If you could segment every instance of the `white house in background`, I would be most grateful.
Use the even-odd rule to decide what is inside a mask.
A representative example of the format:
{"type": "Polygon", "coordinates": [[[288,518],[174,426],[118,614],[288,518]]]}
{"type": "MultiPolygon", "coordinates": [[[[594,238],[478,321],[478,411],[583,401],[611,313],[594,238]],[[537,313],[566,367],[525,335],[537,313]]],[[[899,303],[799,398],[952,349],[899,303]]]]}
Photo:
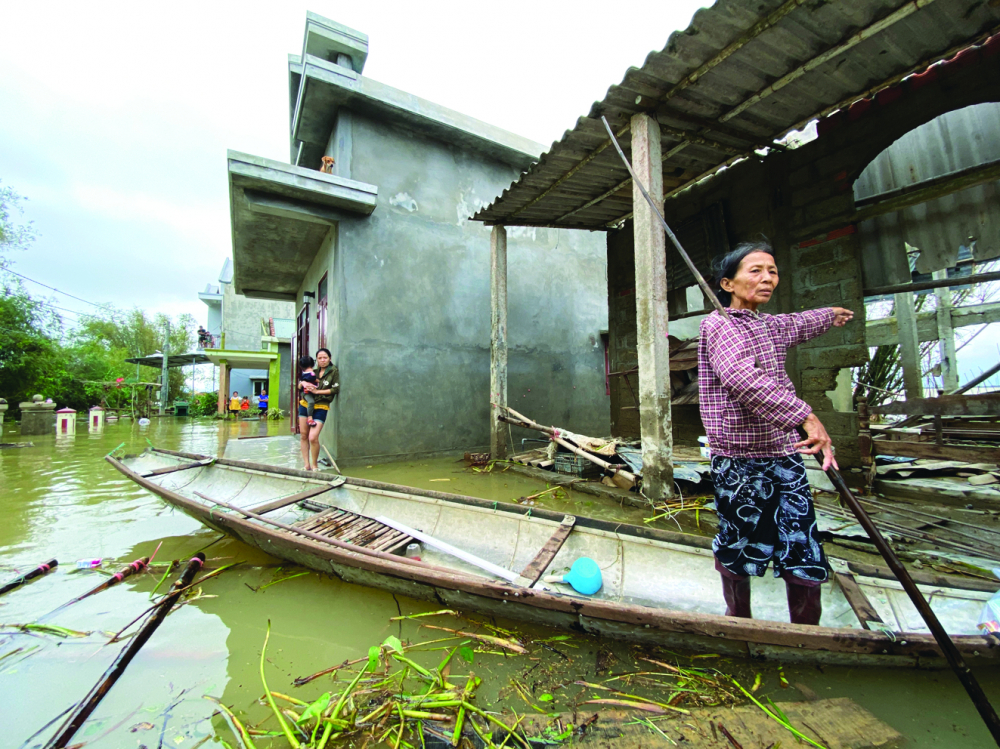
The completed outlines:
{"type": "Polygon", "coordinates": [[[294,333],[294,305],[290,302],[248,298],[236,292],[233,285],[233,265],[228,257],[224,262],[217,284],[209,284],[197,295],[208,306],[206,327],[213,339],[211,345],[203,350],[210,361],[218,367],[216,380],[219,387],[219,412],[224,414],[229,396],[235,391],[241,396],[257,396],[264,388],[269,392],[271,405],[288,411],[292,364],[289,344],[294,333]]]}

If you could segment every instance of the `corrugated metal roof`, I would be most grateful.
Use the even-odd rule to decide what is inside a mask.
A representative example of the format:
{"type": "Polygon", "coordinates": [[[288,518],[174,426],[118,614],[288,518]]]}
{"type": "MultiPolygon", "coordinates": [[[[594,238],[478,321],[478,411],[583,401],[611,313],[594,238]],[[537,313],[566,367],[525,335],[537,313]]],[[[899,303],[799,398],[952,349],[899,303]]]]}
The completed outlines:
{"type": "Polygon", "coordinates": [[[650,54],[641,68],[630,68],[619,86],[612,86],[605,97],[491,205],[472,218],[492,224],[604,229],[628,216],[632,209],[631,180],[611,145],[599,117],[606,116],[627,152],[630,147],[629,120],[636,112],[653,112],[661,126],[665,194],[675,193],[721,167],[773,143],[805,123],[920,69],[1000,30],[1000,6],[978,0],[789,0],[720,0],[710,8],[699,10],[688,29],[671,35],[664,50],[650,54]]]}

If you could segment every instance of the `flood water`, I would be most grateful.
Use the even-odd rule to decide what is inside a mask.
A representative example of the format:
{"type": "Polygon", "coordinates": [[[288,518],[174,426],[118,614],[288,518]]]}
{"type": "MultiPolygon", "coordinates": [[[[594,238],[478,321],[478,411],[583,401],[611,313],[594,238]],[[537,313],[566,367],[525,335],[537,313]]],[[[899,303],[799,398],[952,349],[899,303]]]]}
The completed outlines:
{"type": "MultiPolygon", "coordinates": [[[[439,606],[349,584],[286,564],[201,526],[120,475],[101,458],[122,442],[127,452],[141,452],[149,441],[160,447],[205,454],[222,454],[229,440],[260,433],[287,434],[287,423],[219,422],[209,419],[157,419],[145,430],[128,421],[107,426],[102,434],[88,434],[84,423],[75,438],[32,437],[33,448],[0,450],[0,577],[3,581],[55,556],[61,562],[56,571],[0,598],[0,747],[41,746],[57,726],[39,730],[87,694],[124,645],[106,645],[107,639],[150,605],[150,595],[162,572],[143,574],[45,618],[52,610],[109,578],[97,571],[75,571],[76,560],[100,557],[109,571],[150,553],[162,542],[156,562],[185,559],[205,546],[210,569],[236,561],[244,563],[205,583],[201,597],[171,613],[75,738],[89,747],[151,747],[239,746],[230,728],[208,697],[217,698],[254,723],[266,719],[258,664],[267,626],[271,624],[267,674],[269,688],[309,701],[334,687],[330,676],[296,688],[291,680],[360,656],[390,635],[421,642],[442,635],[418,627],[424,620],[392,622],[389,617],[438,610],[439,606]],[[90,634],[74,637],[12,631],[8,626],[41,621],[90,634]]],[[[975,748],[995,746],[952,673],[785,665],[784,672],[792,686],[781,689],[774,665],[717,658],[699,661],[748,681],[762,673],[762,692],[778,702],[810,697],[849,697],[907,736],[906,746],[975,748]]],[[[532,644],[529,657],[479,653],[471,669],[485,681],[476,700],[483,706],[531,711],[507,686],[515,675],[530,689],[552,693],[551,709],[572,710],[583,690],[572,682],[634,667],[634,648],[577,635],[553,648],[532,644]]],[[[546,489],[540,482],[507,473],[474,473],[453,457],[357,468],[347,472],[376,480],[509,501],[546,489]]],[[[641,523],[643,513],[574,492],[567,499],[539,500],[540,507],[641,523]]],[[[560,632],[499,622],[535,644],[560,632]]],[[[979,674],[987,693],[1000,705],[1000,675],[979,674]]],[[[435,625],[470,628],[468,620],[437,616],[435,625]]],[[[21,440],[9,419],[4,425],[3,442],[21,440]]],[[[257,747],[288,746],[283,740],[256,739],[257,747]]],[[[420,655],[433,665],[442,655],[434,651],[420,655]]]]}

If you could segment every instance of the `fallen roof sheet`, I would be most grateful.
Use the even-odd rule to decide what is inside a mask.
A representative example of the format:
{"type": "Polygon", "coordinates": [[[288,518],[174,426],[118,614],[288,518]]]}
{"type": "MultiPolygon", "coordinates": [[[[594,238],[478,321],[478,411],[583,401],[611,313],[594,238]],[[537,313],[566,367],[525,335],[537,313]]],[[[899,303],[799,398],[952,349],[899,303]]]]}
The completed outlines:
{"type": "Polygon", "coordinates": [[[817,0],[719,0],[712,7],[699,10],[687,30],[672,33],[664,50],[650,54],[641,68],[629,68],[621,84],[611,87],[606,95],[508,189],[493,204],[479,211],[472,219],[493,224],[605,229],[631,216],[632,184],[599,119],[605,115],[626,151],[630,149],[629,119],[639,111],[654,114],[661,127],[664,192],[667,197],[764,147],[772,147],[789,132],[914,73],[1000,31],[1000,5],[973,0],[845,0],[831,3],[817,0]]]}

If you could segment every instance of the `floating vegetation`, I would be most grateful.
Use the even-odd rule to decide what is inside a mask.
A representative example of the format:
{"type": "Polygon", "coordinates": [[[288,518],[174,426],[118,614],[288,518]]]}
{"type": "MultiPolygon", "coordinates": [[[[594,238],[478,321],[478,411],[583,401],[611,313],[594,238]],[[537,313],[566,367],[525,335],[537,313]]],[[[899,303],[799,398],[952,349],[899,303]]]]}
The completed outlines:
{"type": "Polygon", "coordinates": [[[653,507],[654,515],[643,519],[646,525],[662,519],[670,520],[676,523],[681,512],[694,512],[696,525],[700,530],[700,514],[702,510],[715,511],[706,506],[715,501],[712,495],[695,497],[681,498],[674,501],[657,503],[653,507]]]}
{"type": "Polygon", "coordinates": [[[93,632],[85,632],[58,626],[38,623],[27,623],[23,624],[0,624],[0,629],[9,630],[16,630],[24,633],[40,635],[50,635],[65,639],[71,637],[80,638],[89,636],[93,632]]]}
{"type": "MultiPolygon", "coordinates": [[[[632,710],[634,718],[607,718],[647,729],[652,735],[672,741],[667,733],[707,710],[732,707],[748,701],[800,740],[820,746],[796,729],[769,696],[755,696],[731,675],[705,663],[714,658],[716,667],[728,662],[718,655],[688,656],[635,646],[615,661],[630,668],[589,682],[578,678],[594,667],[595,648],[574,635],[557,635],[530,640],[494,625],[468,619],[463,626],[445,627],[422,624],[424,617],[456,615],[449,609],[390,618],[394,623],[413,619],[417,630],[432,629],[452,636],[411,643],[390,635],[364,655],[294,680],[294,686],[305,686],[324,676],[328,679],[321,688],[291,695],[269,688],[267,648],[271,633],[269,622],[258,666],[263,694],[259,704],[267,707],[267,716],[216,702],[237,746],[256,749],[255,741],[269,747],[288,746],[297,749],[322,749],[332,745],[373,746],[381,744],[397,749],[426,749],[427,745],[480,746],[490,749],[558,745],[578,736],[598,719],[597,709],[632,710]],[[569,649],[571,656],[555,651],[565,662],[548,655],[554,643],[569,649]],[[490,677],[492,664],[500,664],[503,682],[490,677]]],[[[755,674],[753,693],[763,689],[764,674],[755,674]]],[[[769,680],[775,685],[785,674],[771,673],[769,680]]]]}

